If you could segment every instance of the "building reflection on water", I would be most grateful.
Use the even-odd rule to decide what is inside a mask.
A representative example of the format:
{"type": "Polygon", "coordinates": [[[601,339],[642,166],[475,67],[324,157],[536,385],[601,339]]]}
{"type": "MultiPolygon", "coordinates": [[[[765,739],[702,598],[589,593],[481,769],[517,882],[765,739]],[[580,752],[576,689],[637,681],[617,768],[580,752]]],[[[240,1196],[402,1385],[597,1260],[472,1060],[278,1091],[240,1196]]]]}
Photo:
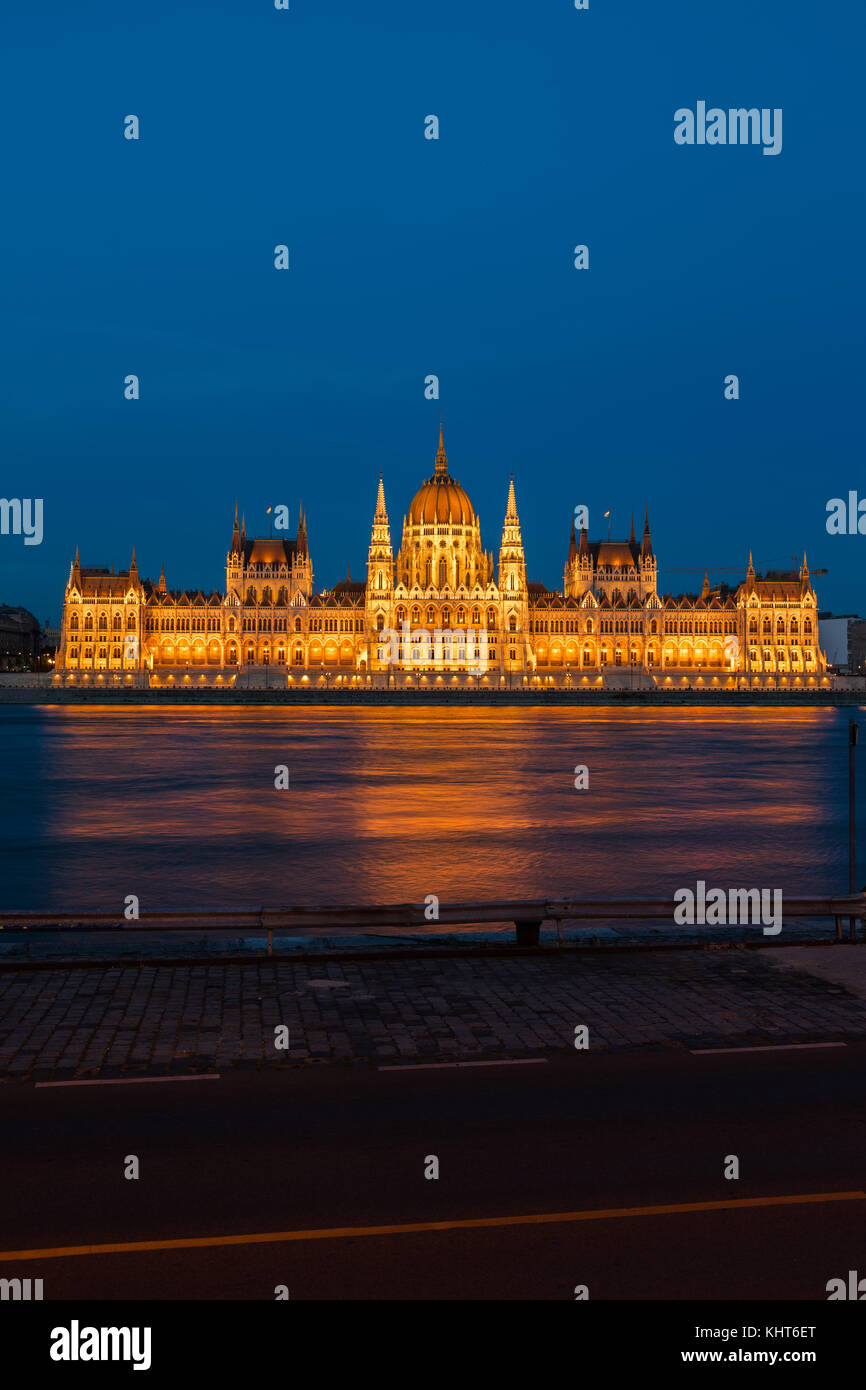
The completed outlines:
{"type": "Polygon", "coordinates": [[[431,892],[450,900],[549,895],[636,896],[665,894],[700,877],[717,884],[761,884],[807,893],[844,889],[847,879],[847,712],[784,710],[353,708],[113,709],[30,707],[3,709],[0,730],[9,781],[19,791],[3,805],[5,905],[113,907],[135,892],[143,906],[208,907],[287,903],[420,902],[431,892]],[[589,767],[589,790],[575,790],[574,768],[589,767]],[[289,790],[275,789],[275,767],[289,767],[289,790]]]}

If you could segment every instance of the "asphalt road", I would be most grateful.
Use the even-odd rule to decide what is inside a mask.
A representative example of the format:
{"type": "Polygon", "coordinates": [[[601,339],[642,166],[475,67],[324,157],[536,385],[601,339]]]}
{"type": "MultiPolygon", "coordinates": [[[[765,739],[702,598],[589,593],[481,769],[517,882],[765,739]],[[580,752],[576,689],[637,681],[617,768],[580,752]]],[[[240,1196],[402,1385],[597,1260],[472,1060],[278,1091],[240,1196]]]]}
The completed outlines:
{"type": "Polygon", "coordinates": [[[287,1285],[291,1299],[573,1299],[576,1285],[587,1285],[590,1299],[826,1299],[826,1281],[866,1267],[866,1195],[866,1178],[866,1044],[708,1055],[580,1053],[542,1063],[389,1070],[316,1066],[284,1072],[233,1071],[220,1079],[43,1087],[13,1082],[1,1087],[2,1177],[0,1200],[0,1278],[43,1278],[45,1298],[273,1299],[276,1285],[287,1285]],[[190,1248],[3,1259],[9,1252],[212,1237],[221,1243],[190,1248]],[[482,1219],[498,1224],[380,1233],[361,1229],[482,1219]],[[754,1200],[756,1206],[646,1212],[646,1208],[754,1200]],[[280,1233],[275,1241],[223,1244],[224,1237],[280,1233]],[[728,1154],[739,1157],[740,1179],[723,1176],[728,1154]],[[439,1179],[423,1176],[428,1155],[439,1157],[439,1179]],[[140,1160],[137,1181],[123,1176],[129,1154],[140,1160]],[[298,1231],[335,1230],[326,1238],[297,1238],[298,1231]]]}

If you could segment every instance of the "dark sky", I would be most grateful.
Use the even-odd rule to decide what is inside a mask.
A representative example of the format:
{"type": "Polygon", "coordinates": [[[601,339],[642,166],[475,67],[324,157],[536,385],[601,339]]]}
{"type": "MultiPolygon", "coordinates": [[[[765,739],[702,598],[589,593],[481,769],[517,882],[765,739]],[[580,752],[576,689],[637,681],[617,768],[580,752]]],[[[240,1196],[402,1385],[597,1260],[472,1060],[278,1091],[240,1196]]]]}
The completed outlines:
{"type": "Polygon", "coordinates": [[[0,496],[44,498],[43,545],[0,535],[0,598],[56,620],[75,544],[84,564],[126,567],[135,542],[141,573],[156,576],[163,561],[169,586],[220,587],[236,497],[252,530],[266,533],[268,503],[305,504],[317,588],[351,572],[362,578],[380,469],[396,540],[410,497],[432,469],[441,408],[450,463],[481,514],[484,546],[498,551],[509,473],[513,470],[531,578],[560,585],[574,505],[588,504],[594,537],[611,507],[615,535],[648,505],[661,570],[662,589],[699,589],[704,566],[733,581],[753,548],[758,569],[789,564],[794,553],[831,572],[817,583],[822,608],[863,610],[865,537],[828,537],[826,501],[866,485],[862,444],[864,317],[862,61],[866,7],[799,0],[592,0],[586,13],[561,0],[296,0],[282,13],[268,0],[148,0],[148,4],[46,0],[5,18],[0,102],[3,160],[0,496]],[[772,158],[754,147],[680,147],[673,142],[674,110],[697,104],[783,108],[783,152],[772,158]],[[123,117],[134,112],[142,123],[138,143],[123,139],[123,117]],[[590,271],[573,269],[575,244],[590,245],[590,271]],[[126,374],[140,375],[141,400],[123,400],[126,374]],[[424,400],[426,374],[440,375],[441,401],[424,400]],[[290,271],[272,268],[277,243],[290,246],[290,271]],[[726,374],[739,374],[741,399],[724,400],[726,374]],[[440,140],[424,140],[424,116],[439,116],[440,140]]]}

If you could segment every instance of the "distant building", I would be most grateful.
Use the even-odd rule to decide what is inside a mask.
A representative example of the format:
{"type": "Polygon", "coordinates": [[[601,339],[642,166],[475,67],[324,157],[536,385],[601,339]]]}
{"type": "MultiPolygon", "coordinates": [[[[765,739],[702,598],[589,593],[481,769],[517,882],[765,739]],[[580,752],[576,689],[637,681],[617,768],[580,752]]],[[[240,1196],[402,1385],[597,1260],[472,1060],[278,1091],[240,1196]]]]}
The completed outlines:
{"type": "Polygon", "coordinates": [[[41,651],[47,662],[50,664],[51,660],[55,658],[57,650],[60,646],[61,634],[61,629],[46,623],[42,628],[41,651]]]}
{"type": "Polygon", "coordinates": [[[661,594],[647,514],[640,542],[632,525],[628,539],[590,541],[585,527],[571,533],[561,592],[529,581],[513,480],[509,485],[498,560],[482,546],[481,523],[465,490],[450,473],[441,430],[434,471],[410,502],[395,549],[380,475],[364,581],[347,579],[317,593],[303,512],[295,538],[249,538],[236,513],[226,560],[224,592],[180,591],[139,576],[134,550],[128,571],[83,567],[77,549],[67,582],[56,668],[63,680],[132,679],[145,670],[153,682],[233,680],[238,670],[278,672],[287,685],[312,681],[357,683],[386,677],[407,685],[472,680],[484,685],[612,683],[632,674],[644,684],[813,686],[825,682],[826,660],[819,644],[817,602],[806,561],[794,572],[757,574],[750,556],[743,583],[712,588],[706,574],[701,594],[661,594]]]}
{"type": "Polygon", "coordinates": [[[38,665],[41,648],[41,631],[38,619],[25,608],[0,605],[0,670],[29,670],[38,665]]]}
{"type": "Polygon", "coordinates": [[[822,612],[819,616],[820,643],[829,664],[842,674],[862,674],[866,668],[866,620],[856,615],[835,615],[822,612]]]}
{"type": "Polygon", "coordinates": [[[854,615],[836,615],[823,611],[819,616],[819,640],[829,665],[839,671],[848,671],[848,632],[850,623],[854,620],[854,615]]]}

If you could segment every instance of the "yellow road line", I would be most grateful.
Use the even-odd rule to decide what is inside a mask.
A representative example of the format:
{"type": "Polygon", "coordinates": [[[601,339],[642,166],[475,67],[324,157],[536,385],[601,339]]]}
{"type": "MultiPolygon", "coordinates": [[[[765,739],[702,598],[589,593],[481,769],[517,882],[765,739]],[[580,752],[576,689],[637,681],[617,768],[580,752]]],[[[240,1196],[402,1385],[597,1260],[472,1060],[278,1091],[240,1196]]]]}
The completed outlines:
{"type": "Polygon", "coordinates": [[[49,1259],[98,1254],[132,1253],[167,1250],[396,1235],[465,1229],[564,1223],[700,1212],[861,1200],[866,1199],[865,1191],[848,1191],[635,1207],[464,1219],[376,1226],[344,1227],[248,1234],[58,1247],[0,1252],[0,1262],[49,1259]]]}

